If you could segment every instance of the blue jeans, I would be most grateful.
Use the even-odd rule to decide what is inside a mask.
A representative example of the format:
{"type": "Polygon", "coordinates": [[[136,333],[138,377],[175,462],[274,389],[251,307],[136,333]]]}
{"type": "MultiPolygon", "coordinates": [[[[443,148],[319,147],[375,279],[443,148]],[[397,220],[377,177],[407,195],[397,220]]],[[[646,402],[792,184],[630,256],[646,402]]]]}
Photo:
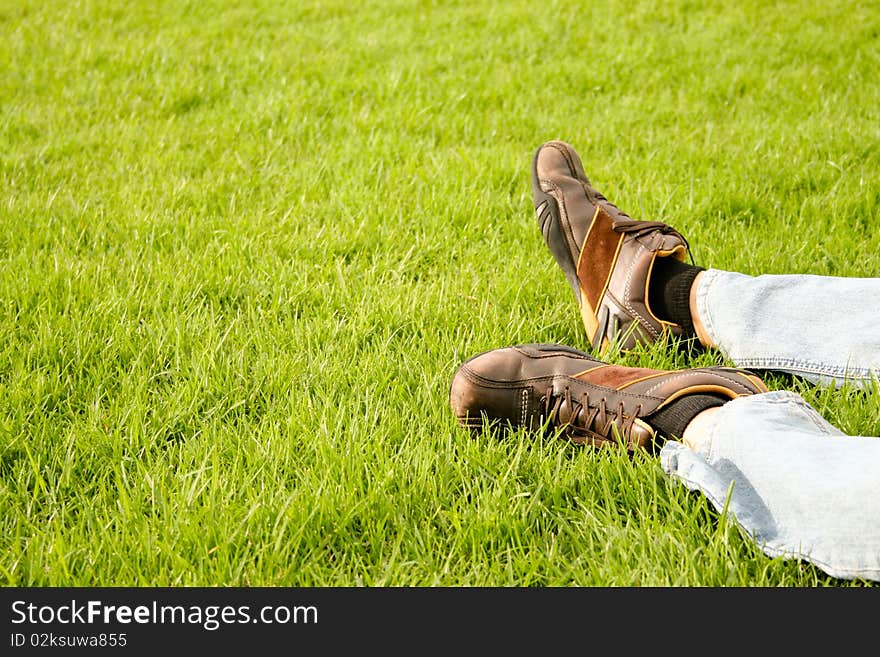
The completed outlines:
{"type": "Polygon", "coordinates": [[[697,312],[708,334],[722,353],[738,366],[756,370],[764,369],[791,373],[815,383],[853,383],[864,386],[880,375],[880,278],[853,278],[807,275],[763,275],[755,277],[710,268],[702,274],[696,289],[697,312]]]}
{"type": "MultiPolygon", "coordinates": [[[[689,488],[703,493],[719,512],[725,508],[768,556],[806,559],[832,576],[849,579],[860,578],[880,581],[880,438],[844,435],[794,392],[776,391],[728,401],[711,419],[706,439],[695,451],[676,441],[668,441],[660,451],[661,464],[666,473],[689,488]]],[[[788,372],[819,384],[851,384],[867,387],[880,376],[880,279],[787,275],[752,276],[710,269],[703,274],[696,290],[697,310],[708,334],[725,356],[740,367],[788,372]]]]}
{"type": "Polygon", "coordinates": [[[806,559],[834,577],[849,579],[858,578],[880,581],[880,438],[846,435],[831,425],[799,396],[790,391],[774,391],[728,401],[711,417],[706,439],[696,452],[678,441],[669,441],[661,448],[660,459],[665,472],[692,490],[700,490],[720,513],[727,504],[728,512],[767,555],[806,559]]]}

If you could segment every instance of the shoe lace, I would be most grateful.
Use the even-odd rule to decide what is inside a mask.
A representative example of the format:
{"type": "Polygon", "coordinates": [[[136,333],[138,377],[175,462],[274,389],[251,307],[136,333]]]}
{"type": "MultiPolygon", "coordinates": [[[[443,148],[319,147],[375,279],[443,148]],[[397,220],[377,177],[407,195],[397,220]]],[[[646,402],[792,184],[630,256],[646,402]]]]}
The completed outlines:
{"type": "Polygon", "coordinates": [[[577,397],[573,396],[570,387],[566,386],[561,392],[549,386],[543,398],[545,420],[549,420],[550,425],[560,428],[577,442],[585,442],[576,439],[589,437],[603,440],[616,439],[613,428],[617,427],[618,434],[629,443],[636,418],[641,412],[642,406],[638,405],[634,414],[626,415],[622,401],[618,402],[616,409],[609,410],[606,397],[591,403],[588,392],[584,391],[577,397]]]}
{"type": "Polygon", "coordinates": [[[688,240],[681,233],[670,226],[662,222],[650,221],[643,221],[628,219],[627,220],[614,218],[612,221],[612,229],[617,232],[624,233],[630,233],[637,237],[643,235],[656,231],[666,234],[677,236],[684,244],[692,265],[696,264],[695,263],[688,240]]]}
{"type": "Polygon", "coordinates": [[[607,207],[613,208],[614,212],[610,213],[612,220],[612,229],[617,232],[632,234],[637,237],[656,231],[676,236],[681,239],[684,244],[692,264],[695,264],[688,240],[679,232],[664,222],[635,220],[610,201],[599,191],[592,189],[593,195],[607,207]]]}

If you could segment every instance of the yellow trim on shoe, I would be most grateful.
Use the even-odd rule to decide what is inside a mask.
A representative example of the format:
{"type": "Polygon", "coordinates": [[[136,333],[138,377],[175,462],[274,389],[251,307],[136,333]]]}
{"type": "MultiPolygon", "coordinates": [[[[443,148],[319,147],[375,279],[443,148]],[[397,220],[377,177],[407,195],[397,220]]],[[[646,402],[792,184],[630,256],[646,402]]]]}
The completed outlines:
{"type": "Polygon", "coordinates": [[[597,371],[597,370],[606,368],[610,366],[610,364],[600,364],[598,366],[584,370],[571,376],[571,378],[577,378],[585,374],[597,371]]]}
{"type": "Polygon", "coordinates": [[[656,410],[663,408],[672,402],[686,395],[697,393],[719,393],[727,397],[731,400],[743,396],[749,396],[754,393],[748,393],[740,394],[734,393],[728,388],[718,385],[709,385],[705,384],[684,388],[676,392],[671,395],[658,406],[656,410]]]}
{"type": "Polygon", "coordinates": [[[655,374],[647,375],[638,379],[629,382],[617,388],[618,390],[622,390],[634,384],[647,380],[670,374],[672,372],[668,371],[660,371],[655,374]]]}
{"type": "Polygon", "coordinates": [[[685,262],[687,250],[682,245],[678,245],[670,251],[657,251],[652,259],[650,263],[645,281],[644,298],[644,304],[647,311],[650,316],[663,327],[665,326],[672,327],[679,327],[676,323],[661,319],[654,314],[650,306],[649,288],[652,276],[653,268],[655,263],[659,257],[666,257],[675,256],[679,262],[685,262]]]}
{"type": "Polygon", "coordinates": [[[750,380],[760,389],[764,392],[769,392],[768,386],[764,383],[762,379],[756,375],[740,374],[744,377],[750,380]]]}

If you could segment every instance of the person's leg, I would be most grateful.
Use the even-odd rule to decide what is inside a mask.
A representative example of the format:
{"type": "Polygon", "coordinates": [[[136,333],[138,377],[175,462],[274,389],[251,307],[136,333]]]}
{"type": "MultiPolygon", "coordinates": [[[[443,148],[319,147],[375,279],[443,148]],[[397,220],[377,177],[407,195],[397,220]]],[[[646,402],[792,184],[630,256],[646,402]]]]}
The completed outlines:
{"type": "Polygon", "coordinates": [[[751,276],[711,268],[698,274],[691,288],[690,309],[695,331],[702,344],[717,348],[739,367],[787,372],[817,383],[852,381],[865,386],[880,375],[880,278],[855,278],[809,275],[771,275],[751,276]]]}
{"type": "Polygon", "coordinates": [[[880,580],[880,442],[880,438],[843,435],[794,392],[776,391],[739,398],[697,415],[684,432],[681,442],[668,440],[659,451],[662,467],[672,478],[705,495],[719,512],[725,508],[768,556],[805,559],[836,578],[880,580]]]}
{"type": "Polygon", "coordinates": [[[880,374],[880,278],[851,278],[805,275],[765,275],[755,277],[687,264],[688,243],[678,231],[660,222],[635,220],[606,199],[589,181],[579,156],[570,144],[552,140],[539,147],[532,162],[533,201],[543,239],[573,289],[592,348],[602,354],[616,341],[622,349],[655,342],[668,334],[692,345],[698,337],[704,345],[716,347],[739,367],[792,373],[814,382],[853,381],[865,385],[880,374]]]}

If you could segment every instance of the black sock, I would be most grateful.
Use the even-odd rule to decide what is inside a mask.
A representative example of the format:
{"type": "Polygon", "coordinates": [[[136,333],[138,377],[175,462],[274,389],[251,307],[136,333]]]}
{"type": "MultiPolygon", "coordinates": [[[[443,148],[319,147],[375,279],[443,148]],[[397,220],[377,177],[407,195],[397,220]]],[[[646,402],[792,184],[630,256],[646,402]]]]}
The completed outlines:
{"type": "Polygon", "coordinates": [[[694,338],[695,333],[690,311],[690,291],[696,277],[704,268],[688,264],[671,257],[658,257],[654,262],[649,283],[649,306],[657,318],[676,324],[682,328],[684,338],[694,338]]]}
{"type": "Polygon", "coordinates": [[[677,399],[667,406],[644,418],[646,422],[660,434],[663,439],[681,439],[683,433],[688,424],[701,412],[709,408],[720,406],[728,400],[718,395],[706,394],[690,394],[677,399]]]}

